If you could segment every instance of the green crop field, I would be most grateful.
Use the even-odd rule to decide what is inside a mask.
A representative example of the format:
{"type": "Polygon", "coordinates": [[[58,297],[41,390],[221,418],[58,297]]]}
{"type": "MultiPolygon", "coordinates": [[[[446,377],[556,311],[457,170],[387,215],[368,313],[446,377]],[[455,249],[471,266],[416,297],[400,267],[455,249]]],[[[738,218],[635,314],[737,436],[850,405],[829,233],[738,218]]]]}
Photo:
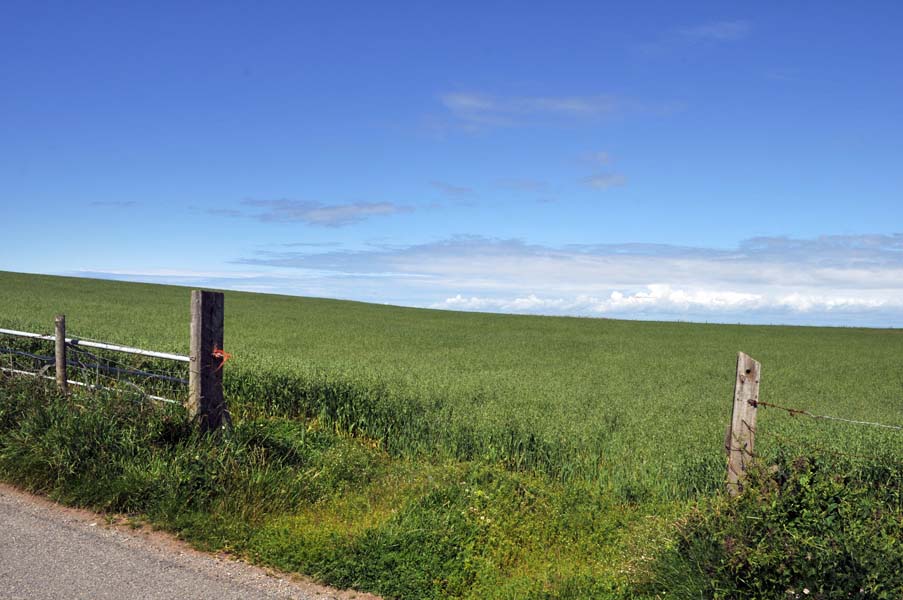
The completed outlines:
{"type": "MultiPolygon", "coordinates": [[[[300,551],[275,534],[262,541],[206,540],[212,547],[233,547],[259,561],[305,572],[326,581],[370,589],[397,597],[481,596],[491,584],[501,597],[526,597],[516,585],[539,597],[584,597],[592,579],[621,594],[657,544],[668,544],[654,530],[667,525],[691,504],[720,490],[724,477],[723,439],[730,412],[736,353],[742,350],[762,362],[762,400],[851,419],[903,425],[903,330],[697,324],[464,313],[376,305],[342,301],[226,291],[225,349],[233,354],[224,371],[227,398],[237,423],[306,423],[361,447],[394,474],[371,477],[356,490],[301,510],[285,508],[264,520],[272,530],[313,539],[300,551]],[[499,535],[514,546],[490,568],[485,565],[457,588],[454,577],[400,591],[358,574],[341,576],[308,556],[319,543],[312,519],[340,537],[361,534],[390,518],[389,506],[417,499],[418,510],[425,511],[427,480],[452,481],[459,470],[485,468],[495,473],[493,482],[508,477],[537,486],[550,499],[544,509],[523,509],[525,522],[507,523],[499,535]],[[529,542],[511,532],[530,527],[529,518],[546,519],[536,530],[547,532],[529,542]],[[597,509],[572,499],[568,490],[579,490],[597,509]],[[392,492],[394,476],[409,482],[392,492]],[[480,579],[493,571],[502,579],[480,579]],[[350,497],[364,503],[349,509],[350,497]]],[[[0,272],[0,327],[50,333],[55,313],[66,313],[69,335],[188,354],[188,288],[0,272]]],[[[757,452],[771,458],[788,450],[903,457],[903,435],[899,431],[808,419],[764,408],[759,414],[757,452]]],[[[433,498],[430,502],[455,505],[456,499],[433,498]]]]}

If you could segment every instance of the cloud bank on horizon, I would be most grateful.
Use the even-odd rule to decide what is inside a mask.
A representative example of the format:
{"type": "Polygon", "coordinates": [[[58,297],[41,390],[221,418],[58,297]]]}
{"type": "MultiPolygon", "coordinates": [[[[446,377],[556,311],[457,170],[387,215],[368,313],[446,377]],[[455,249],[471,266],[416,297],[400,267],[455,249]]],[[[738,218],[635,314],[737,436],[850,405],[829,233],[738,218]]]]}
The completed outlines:
{"type": "Polygon", "coordinates": [[[411,245],[375,245],[366,250],[268,249],[232,261],[245,270],[216,273],[151,272],[83,273],[107,277],[214,286],[240,290],[337,297],[442,309],[533,314],[730,322],[881,326],[903,325],[903,235],[825,236],[813,239],[774,237],[749,239],[732,250],[659,244],[605,244],[552,247],[515,240],[461,235],[430,243],[411,245]]]}

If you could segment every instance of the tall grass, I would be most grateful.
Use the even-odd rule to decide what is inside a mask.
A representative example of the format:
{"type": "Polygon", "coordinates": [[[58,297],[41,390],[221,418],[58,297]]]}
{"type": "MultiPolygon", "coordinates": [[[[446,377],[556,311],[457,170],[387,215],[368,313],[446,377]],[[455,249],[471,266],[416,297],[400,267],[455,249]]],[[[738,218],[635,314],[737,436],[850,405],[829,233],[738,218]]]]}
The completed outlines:
{"type": "MultiPolygon", "coordinates": [[[[763,363],[762,398],[816,412],[903,424],[903,405],[896,401],[903,386],[903,331],[893,330],[710,325],[457,313],[305,298],[226,292],[226,348],[235,355],[226,372],[227,397],[238,416],[313,416],[339,430],[377,439],[394,456],[432,455],[505,464],[509,469],[538,472],[558,480],[591,482],[629,501],[694,497],[717,489],[722,479],[721,442],[729,415],[736,350],[745,350],[763,363]]],[[[187,289],[177,287],[2,273],[0,279],[0,325],[47,331],[55,312],[65,312],[73,334],[185,353],[188,347],[187,289]]],[[[760,430],[840,450],[903,450],[902,436],[808,422],[765,411],[760,417],[760,430]]],[[[767,456],[776,446],[763,434],[758,449],[767,456]]]]}

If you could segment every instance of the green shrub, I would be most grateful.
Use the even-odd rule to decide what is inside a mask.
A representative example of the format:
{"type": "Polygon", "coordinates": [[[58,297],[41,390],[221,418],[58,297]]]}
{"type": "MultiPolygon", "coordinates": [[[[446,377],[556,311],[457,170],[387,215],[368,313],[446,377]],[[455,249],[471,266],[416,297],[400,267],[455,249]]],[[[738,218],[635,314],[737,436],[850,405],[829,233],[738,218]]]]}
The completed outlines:
{"type": "Polygon", "coordinates": [[[660,563],[660,574],[670,574],[670,587],[679,579],[692,580],[705,597],[730,599],[755,598],[804,598],[827,599],[853,598],[900,599],[903,589],[903,466],[892,457],[877,458],[867,463],[822,456],[779,460],[774,466],[752,470],[746,489],[736,498],[721,497],[702,503],[682,522],[677,547],[660,563]]]}

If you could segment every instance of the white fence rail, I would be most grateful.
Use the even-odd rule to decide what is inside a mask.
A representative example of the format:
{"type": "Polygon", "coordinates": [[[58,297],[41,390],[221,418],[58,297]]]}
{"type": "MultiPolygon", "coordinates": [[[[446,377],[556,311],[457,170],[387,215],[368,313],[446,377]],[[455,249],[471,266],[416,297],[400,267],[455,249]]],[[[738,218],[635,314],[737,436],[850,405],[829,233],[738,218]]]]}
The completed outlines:
{"type": "MultiPolygon", "coordinates": [[[[183,362],[190,362],[189,356],[146,350],[142,349],[75,338],[65,338],[65,342],[70,345],[78,347],[79,346],[103,349],[113,351],[183,362]]],[[[55,341],[55,336],[0,328],[0,334],[51,341],[55,341]]]]}

